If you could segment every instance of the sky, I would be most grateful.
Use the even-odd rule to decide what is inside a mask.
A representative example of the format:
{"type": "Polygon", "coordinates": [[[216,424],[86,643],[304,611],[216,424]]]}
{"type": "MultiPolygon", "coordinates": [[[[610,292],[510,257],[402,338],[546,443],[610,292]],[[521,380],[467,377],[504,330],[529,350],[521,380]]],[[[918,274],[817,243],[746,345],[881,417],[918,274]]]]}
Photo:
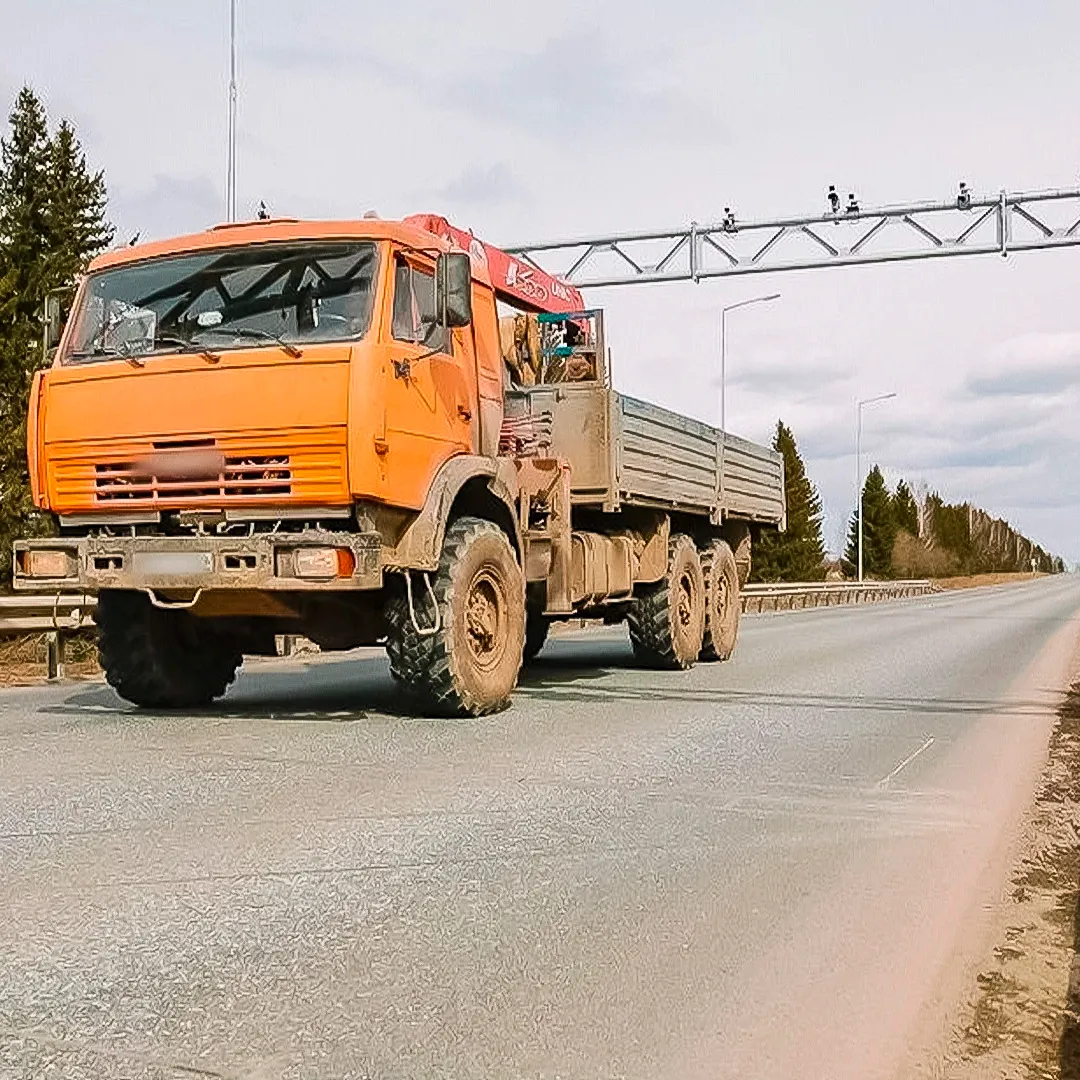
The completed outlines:
{"type": "MultiPolygon", "coordinates": [[[[978,194],[1080,186],[1080,87],[1075,62],[1080,6],[1075,0],[989,0],[968,4],[858,0],[667,0],[666,4],[549,0],[541,6],[480,3],[239,0],[238,203],[242,218],[264,201],[274,214],[320,218],[435,211],[497,244],[719,220],[726,205],[746,219],[822,211],[827,184],[856,192],[863,206],[951,197],[962,179],[978,194]]],[[[779,416],[793,429],[826,511],[825,543],[838,552],[855,502],[855,400],[892,391],[896,398],[864,410],[864,467],[877,462],[890,482],[924,483],[950,501],[972,501],[1071,562],[1080,562],[1080,248],[1047,252],[598,290],[587,299],[604,308],[616,388],[707,420],[718,419],[719,309],[764,292],[781,292],[780,300],[729,316],[726,403],[729,430],[768,441],[779,416]]],[[[119,239],[198,231],[225,218],[228,0],[33,0],[0,0],[0,105],[8,108],[25,82],[42,95],[52,119],[71,119],[95,168],[104,169],[119,239]]]]}

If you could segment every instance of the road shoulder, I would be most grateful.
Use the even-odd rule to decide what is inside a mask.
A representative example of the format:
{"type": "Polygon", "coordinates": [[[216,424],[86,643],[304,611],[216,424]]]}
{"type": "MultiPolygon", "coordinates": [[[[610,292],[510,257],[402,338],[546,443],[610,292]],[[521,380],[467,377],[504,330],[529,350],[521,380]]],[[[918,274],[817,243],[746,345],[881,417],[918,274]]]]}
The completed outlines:
{"type": "MultiPolygon", "coordinates": [[[[952,965],[953,986],[958,971],[965,973],[958,1002],[931,1040],[923,1039],[899,1076],[978,1080],[1036,1077],[1080,1078],[1080,800],[1080,649],[1075,644],[1061,685],[1066,686],[1033,796],[1023,813],[1007,853],[1008,873],[996,901],[972,915],[972,937],[982,939],[973,961],[952,965]]],[[[1048,689],[1049,665],[1040,663],[1041,688],[1048,689]]]]}

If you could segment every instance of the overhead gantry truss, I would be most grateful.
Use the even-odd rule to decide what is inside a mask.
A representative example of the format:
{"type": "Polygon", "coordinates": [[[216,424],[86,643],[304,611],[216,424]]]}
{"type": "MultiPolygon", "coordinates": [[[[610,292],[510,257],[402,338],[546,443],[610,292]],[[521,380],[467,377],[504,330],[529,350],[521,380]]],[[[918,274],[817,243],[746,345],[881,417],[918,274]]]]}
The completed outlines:
{"type": "Polygon", "coordinates": [[[506,251],[579,288],[655,282],[693,281],[750,274],[984,254],[1006,254],[1080,245],[1080,188],[976,197],[963,186],[952,201],[861,209],[852,197],[823,215],[743,222],[728,210],[719,224],[601,236],[571,238],[505,247],[506,251]]]}

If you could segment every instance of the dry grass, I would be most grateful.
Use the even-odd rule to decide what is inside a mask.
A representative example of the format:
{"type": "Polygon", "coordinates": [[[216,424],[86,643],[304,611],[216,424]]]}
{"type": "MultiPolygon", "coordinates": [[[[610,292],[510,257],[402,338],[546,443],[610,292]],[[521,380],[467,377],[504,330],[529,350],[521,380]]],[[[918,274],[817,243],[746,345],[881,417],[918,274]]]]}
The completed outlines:
{"type": "Polygon", "coordinates": [[[1048,576],[1044,573],[1016,572],[1018,573],[988,573],[935,579],[934,584],[947,590],[1016,583],[1030,581],[1036,578],[1048,576]]]}
{"type": "MultiPolygon", "coordinates": [[[[0,639],[0,686],[35,685],[47,680],[47,640],[45,634],[25,634],[18,636],[0,639]]],[[[67,677],[77,679],[97,677],[101,673],[97,663],[95,639],[92,631],[85,631],[69,637],[66,650],[65,673],[67,677]]]]}

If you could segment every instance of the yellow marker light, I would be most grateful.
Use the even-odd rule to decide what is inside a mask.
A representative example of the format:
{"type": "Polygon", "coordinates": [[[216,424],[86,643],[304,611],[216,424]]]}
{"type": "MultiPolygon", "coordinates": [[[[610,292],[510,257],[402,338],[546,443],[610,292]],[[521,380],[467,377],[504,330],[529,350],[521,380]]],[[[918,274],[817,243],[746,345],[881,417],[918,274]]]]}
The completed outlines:
{"type": "Polygon", "coordinates": [[[67,551],[31,550],[25,553],[24,571],[28,577],[43,578],[64,578],[70,576],[69,557],[67,551]]]}

